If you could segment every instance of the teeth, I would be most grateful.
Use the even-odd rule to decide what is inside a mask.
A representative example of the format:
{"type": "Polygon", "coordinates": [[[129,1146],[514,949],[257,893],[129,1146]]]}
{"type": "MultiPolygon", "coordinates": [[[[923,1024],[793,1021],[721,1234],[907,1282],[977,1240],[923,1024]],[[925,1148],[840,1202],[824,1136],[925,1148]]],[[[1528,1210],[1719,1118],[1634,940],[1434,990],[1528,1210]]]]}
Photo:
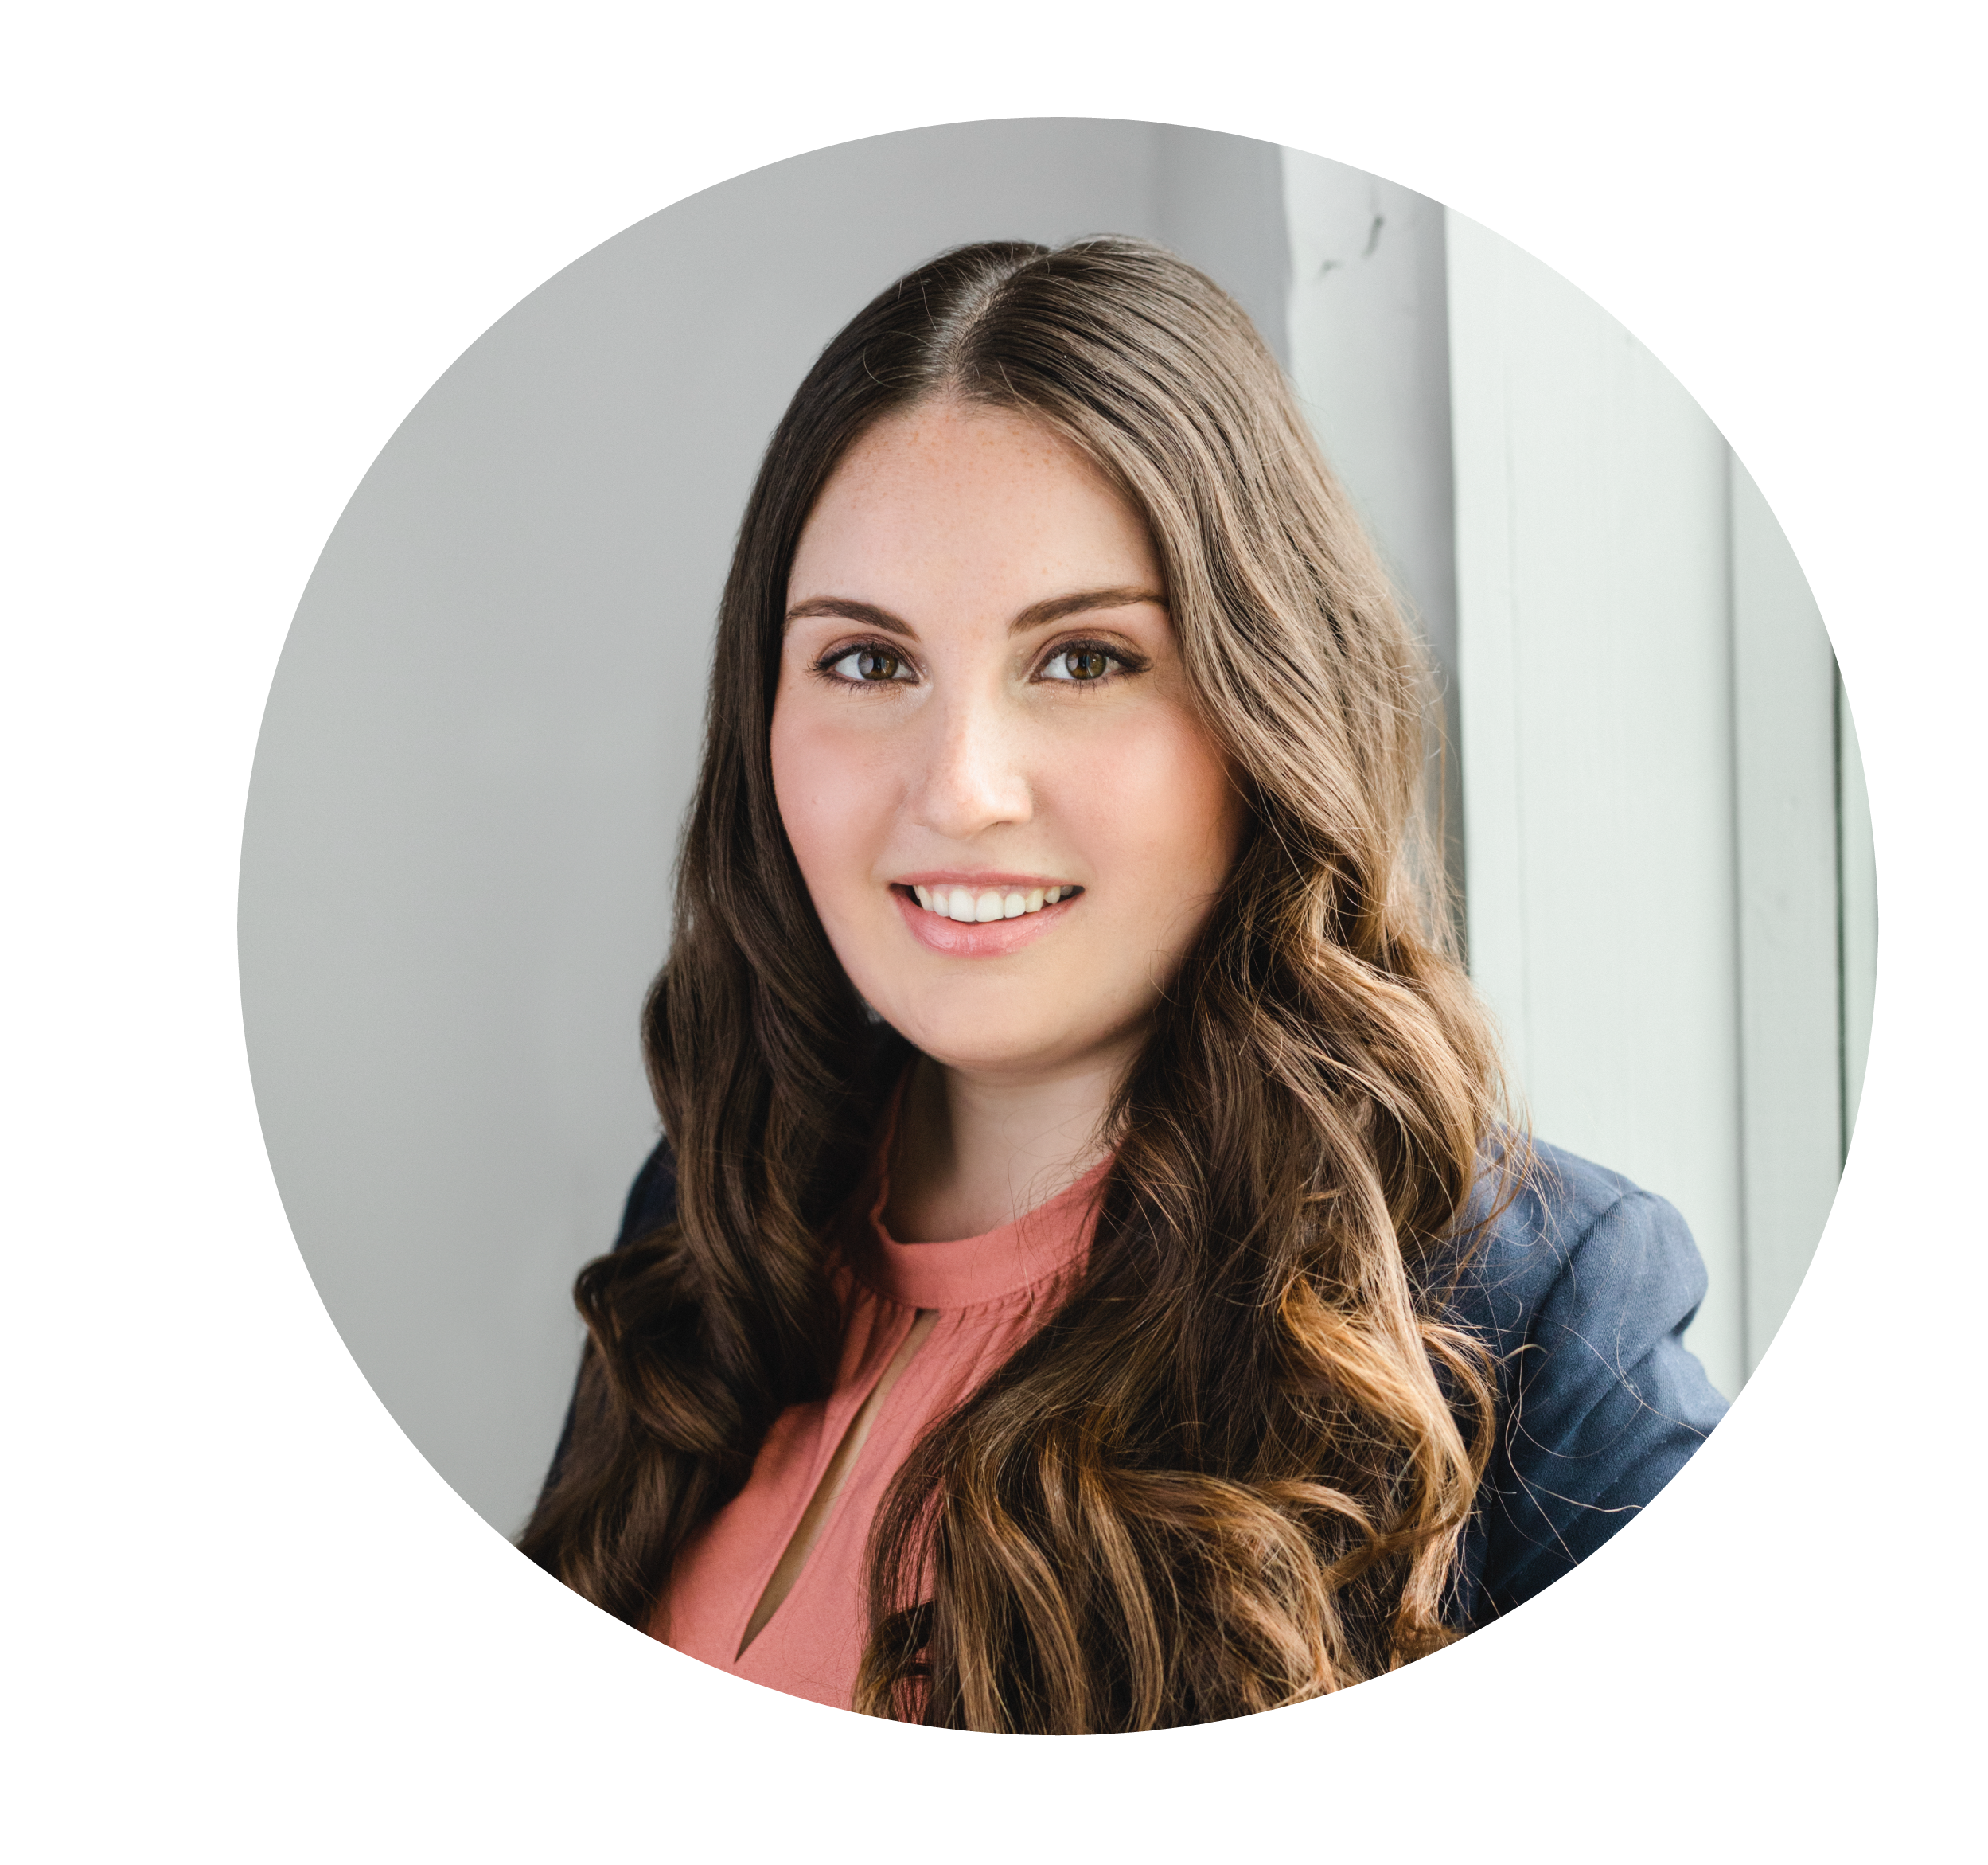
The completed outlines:
{"type": "Polygon", "coordinates": [[[980,923],[1021,917],[1039,911],[1046,905],[1052,905],[1078,890],[1061,886],[1001,892],[989,890],[976,895],[961,887],[927,886],[914,884],[910,889],[921,907],[940,916],[962,923],[980,923]]]}

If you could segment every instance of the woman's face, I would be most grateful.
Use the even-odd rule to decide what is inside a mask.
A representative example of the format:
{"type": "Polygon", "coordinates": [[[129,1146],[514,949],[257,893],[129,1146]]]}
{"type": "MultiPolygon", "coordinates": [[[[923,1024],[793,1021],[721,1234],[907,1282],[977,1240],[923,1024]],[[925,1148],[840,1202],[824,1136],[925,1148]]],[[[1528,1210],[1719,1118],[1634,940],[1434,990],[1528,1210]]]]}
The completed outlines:
{"type": "Polygon", "coordinates": [[[1079,452],[1041,423],[940,400],[887,419],[853,448],[823,490],[797,551],[770,738],[775,792],[793,849],[829,939],[856,989],[891,1024],[934,1060],[972,1073],[1039,1074],[1109,1061],[1131,1047],[1236,859],[1246,816],[1221,756],[1199,723],[1168,617],[1160,571],[1142,518],[1079,452]]]}

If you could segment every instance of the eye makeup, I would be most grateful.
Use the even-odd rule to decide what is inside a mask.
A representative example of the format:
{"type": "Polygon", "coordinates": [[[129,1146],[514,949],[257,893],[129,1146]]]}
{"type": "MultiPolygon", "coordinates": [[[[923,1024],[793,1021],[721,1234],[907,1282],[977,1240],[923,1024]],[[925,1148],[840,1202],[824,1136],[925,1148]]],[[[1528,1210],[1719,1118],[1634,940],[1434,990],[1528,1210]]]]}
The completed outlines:
{"type": "MultiPolygon", "coordinates": [[[[1151,667],[1150,660],[1122,642],[1085,637],[1058,641],[1039,658],[1030,677],[1032,683],[1089,688],[1112,683],[1115,679],[1143,673],[1151,667]]],[[[875,639],[836,643],[811,662],[809,673],[831,685],[846,687],[879,687],[922,684],[922,676],[902,648],[888,642],[875,639]]]]}
{"type": "Polygon", "coordinates": [[[1082,638],[1056,642],[1039,664],[1034,679],[1051,684],[1085,687],[1107,684],[1114,677],[1145,673],[1151,661],[1122,642],[1082,638]],[[1094,672],[1081,672],[1070,663],[1093,661],[1105,663],[1094,672]]]}

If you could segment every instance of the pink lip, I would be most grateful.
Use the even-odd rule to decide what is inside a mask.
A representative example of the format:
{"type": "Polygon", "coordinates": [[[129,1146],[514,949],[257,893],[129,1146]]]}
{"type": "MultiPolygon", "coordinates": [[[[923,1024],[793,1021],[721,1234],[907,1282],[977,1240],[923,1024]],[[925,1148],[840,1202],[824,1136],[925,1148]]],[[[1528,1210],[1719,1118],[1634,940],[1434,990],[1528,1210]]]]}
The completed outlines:
{"type": "Polygon", "coordinates": [[[975,892],[990,890],[1026,892],[1033,888],[1073,885],[1059,876],[1027,875],[1008,872],[949,870],[922,871],[896,877],[895,884],[903,887],[960,886],[975,892]]]}
{"type": "MultiPolygon", "coordinates": [[[[911,932],[927,949],[945,956],[968,958],[1000,956],[1015,952],[1042,936],[1082,899],[1082,894],[1017,918],[981,923],[963,923],[941,917],[923,908],[902,888],[912,884],[906,882],[891,888],[891,895],[911,932]]],[[[1010,887],[1043,884],[1032,877],[938,874],[917,876],[917,884],[969,886],[977,880],[990,888],[1006,884],[1010,887]]]]}

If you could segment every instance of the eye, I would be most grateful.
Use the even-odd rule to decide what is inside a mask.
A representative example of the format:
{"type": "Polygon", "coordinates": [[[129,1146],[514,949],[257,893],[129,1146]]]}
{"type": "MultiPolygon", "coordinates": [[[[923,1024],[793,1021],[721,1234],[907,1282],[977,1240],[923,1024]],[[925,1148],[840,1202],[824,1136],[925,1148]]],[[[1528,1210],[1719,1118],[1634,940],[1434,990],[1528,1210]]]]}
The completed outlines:
{"type": "Polygon", "coordinates": [[[1126,664],[1121,657],[1096,642],[1074,642],[1060,646],[1051,654],[1041,671],[1043,678],[1071,684],[1090,684],[1103,681],[1114,668],[1123,669],[1126,664]]]}
{"type": "Polygon", "coordinates": [[[879,643],[867,643],[843,651],[819,664],[821,671],[851,684],[880,685],[910,681],[916,677],[904,655],[879,643]]]}

